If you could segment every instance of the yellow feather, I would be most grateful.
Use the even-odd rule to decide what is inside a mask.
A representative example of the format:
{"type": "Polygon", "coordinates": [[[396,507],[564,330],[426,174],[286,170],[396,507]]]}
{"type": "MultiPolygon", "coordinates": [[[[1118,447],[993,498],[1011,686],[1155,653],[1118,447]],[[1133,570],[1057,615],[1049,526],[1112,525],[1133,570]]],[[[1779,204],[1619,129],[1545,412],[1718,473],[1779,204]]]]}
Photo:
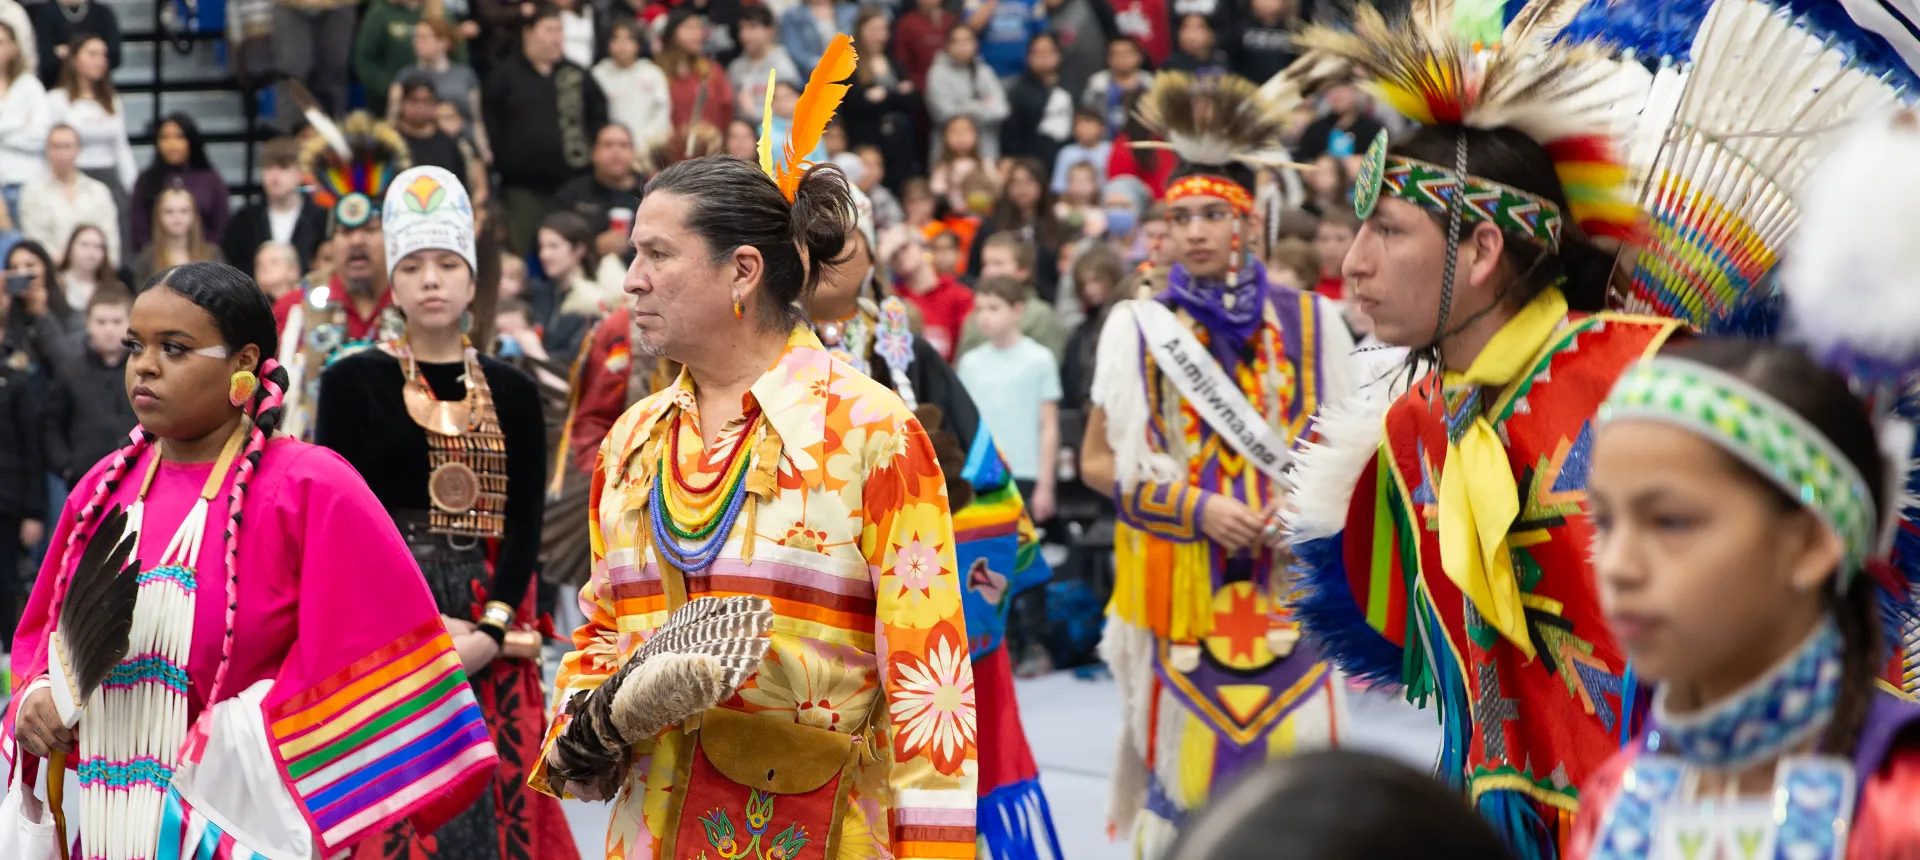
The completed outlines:
{"type": "Polygon", "coordinates": [[[757,145],[758,158],[761,169],[769,178],[778,179],[773,151],[773,116],[772,109],[777,73],[776,69],[769,69],[761,133],[757,145]]]}
{"type": "Polygon", "coordinates": [[[780,167],[777,182],[788,199],[793,199],[805,170],[804,157],[816,148],[827,126],[849,89],[849,85],[841,82],[851,78],[856,68],[857,56],[850,37],[839,33],[830,44],[811,74],[806,86],[796,104],[785,151],[785,163],[780,167]]]}

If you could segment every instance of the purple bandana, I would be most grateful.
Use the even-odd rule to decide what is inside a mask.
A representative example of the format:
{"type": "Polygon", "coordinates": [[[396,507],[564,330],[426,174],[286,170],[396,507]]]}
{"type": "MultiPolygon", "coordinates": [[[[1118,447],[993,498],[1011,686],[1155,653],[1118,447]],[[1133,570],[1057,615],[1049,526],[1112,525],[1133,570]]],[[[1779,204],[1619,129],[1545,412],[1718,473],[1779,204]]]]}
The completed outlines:
{"type": "Polygon", "coordinates": [[[1190,276],[1184,266],[1176,264],[1169,269],[1168,288],[1157,296],[1160,301],[1186,311],[1210,334],[1209,350],[1223,367],[1230,369],[1242,361],[1242,354],[1262,323],[1264,306],[1268,303],[1269,287],[1264,266],[1255,258],[1239,269],[1236,281],[1230,285],[1224,281],[1199,279],[1190,276]]]}

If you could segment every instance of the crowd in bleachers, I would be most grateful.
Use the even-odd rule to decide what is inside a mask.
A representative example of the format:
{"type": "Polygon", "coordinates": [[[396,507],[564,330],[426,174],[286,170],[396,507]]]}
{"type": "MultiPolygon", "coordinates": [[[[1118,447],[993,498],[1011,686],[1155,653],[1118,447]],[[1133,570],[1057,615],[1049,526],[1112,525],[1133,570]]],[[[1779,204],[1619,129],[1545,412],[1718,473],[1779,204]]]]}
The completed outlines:
{"type": "MultiPolygon", "coordinates": [[[[229,201],[254,178],[219,174],[193,117],[175,113],[133,130],[113,81],[123,37],[113,9],[95,0],[0,1],[0,254],[8,279],[0,348],[0,571],[10,620],[33,568],[25,564],[67,482],[120,443],[135,421],[122,390],[120,342],[133,292],[156,273],[185,261],[224,260],[251,274],[274,299],[324,281],[343,264],[324,211],[307,198],[300,153],[310,107],[338,117],[360,109],[386,120],[407,142],[413,163],[443,166],[466,179],[493,241],[481,279],[498,281],[486,348],[550,362],[557,386],[598,318],[620,302],[632,215],[647,176],[671,159],[717,151],[752,159],[764,111],[783,136],[803,84],[836,33],[849,34],[860,57],[851,92],[819,149],[799,157],[838,164],[872,202],[882,282],[913,307],[925,338],[958,369],[1051,542],[1085,546],[1063,588],[1097,568],[1104,499],[1076,482],[1073,463],[1105,306],[1138,288],[1137,272],[1170,262],[1162,194],[1172,158],[1128,145],[1147,136],[1131,107],[1160,69],[1267,79],[1295,57],[1289,32],[1315,16],[1345,14],[1325,0],[932,0],[862,5],[841,0],[689,0],[632,7],[623,0],[266,0],[230,7],[239,37],[267,49],[239,52],[255,81],[278,81],[269,120],[278,136],[259,144],[257,193],[232,210],[229,201]],[[137,164],[129,132],[152,135],[152,158],[137,164]]],[[[1353,86],[1334,85],[1297,113],[1286,143],[1312,170],[1263,176],[1266,260],[1275,280],[1340,296],[1340,263],[1357,227],[1346,198],[1355,156],[1381,125],[1353,86]]],[[[1027,670],[1088,656],[1090,639],[1077,646],[1024,654],[1027,670]]]]}

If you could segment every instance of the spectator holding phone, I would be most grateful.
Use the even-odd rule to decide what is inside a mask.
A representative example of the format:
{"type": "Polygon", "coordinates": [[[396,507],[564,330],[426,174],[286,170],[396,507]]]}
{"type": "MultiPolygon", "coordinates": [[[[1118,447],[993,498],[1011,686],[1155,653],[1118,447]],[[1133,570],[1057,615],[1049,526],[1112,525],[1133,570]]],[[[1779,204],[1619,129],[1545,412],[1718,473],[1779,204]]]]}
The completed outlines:
{"type": "Polygon", "coordinates": [[[5,287],[7,306],[4,325],[6,342],[25,357],[21,359],[37,370],[50,366],[49,358],[59,347],[60,342],[79,327],[79,319],[69,305],[59,282],[57,266],[46,247],[29,239],[18,244],[7,255],[5,287]]]}

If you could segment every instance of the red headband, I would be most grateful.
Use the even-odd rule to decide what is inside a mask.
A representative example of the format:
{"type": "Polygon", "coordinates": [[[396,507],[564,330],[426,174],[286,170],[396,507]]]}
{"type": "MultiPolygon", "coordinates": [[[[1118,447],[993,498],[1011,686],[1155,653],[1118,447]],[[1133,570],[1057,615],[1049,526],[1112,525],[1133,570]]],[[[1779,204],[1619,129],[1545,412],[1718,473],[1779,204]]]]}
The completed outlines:
{"type": "Polygon", "coordinates": [[[1238,215],[1246,215],[1252,212],[1252,197],[1245,187],[1235,182],[1215,176],[1195,174],[1178,180],[1169,186],[1165,196],[1166,203],[1171,204],[1188,197],[1199,196],[1210,196],[1225,199],[1238,215]]]}

